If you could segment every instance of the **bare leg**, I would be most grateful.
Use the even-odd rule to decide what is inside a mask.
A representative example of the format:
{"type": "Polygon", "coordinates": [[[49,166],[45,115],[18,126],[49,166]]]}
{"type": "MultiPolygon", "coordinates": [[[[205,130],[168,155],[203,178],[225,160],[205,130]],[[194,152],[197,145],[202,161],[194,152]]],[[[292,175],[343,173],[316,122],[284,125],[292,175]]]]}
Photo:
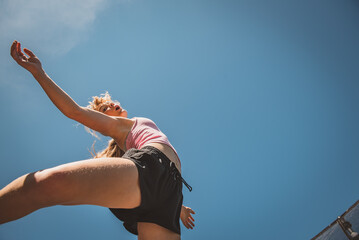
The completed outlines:
{"type": "MultiPolygon", "coordinates": [[[[2,189],[0,191],[0,224],[17,219],[30,213],[35,210],[40,203],[36,204],[31,201],[27,200],[26,199],[29,194],[29,184],[34,181],[34,173],[30,173],[20,177],[12,182],[2,189]]],[[[34,197],[37,195],[33,189],[34,197]]]]}
{"type": "Polygon", "coordinates": [[[141,197],[137,169],[134,163],[130,160],[119,158],[103,158],[80,161],[62,165],[41,171],[24,175],[15,180],[0,190],[0,224],[15,220],[25,216],[38,209],[55,205],[72,205],[87,204],[96,205],[113,208],[133,208],[139,206],[141,202],[141,197]]]}
{"type": "Polygon", "coordinates": [[[152,223],[143,222],[139,222],[138,225],[138,240],[150,240],[154,239],[159,240],[179,240],[181,239],[180,235],[165,228],[156,224],[152,223]]]}

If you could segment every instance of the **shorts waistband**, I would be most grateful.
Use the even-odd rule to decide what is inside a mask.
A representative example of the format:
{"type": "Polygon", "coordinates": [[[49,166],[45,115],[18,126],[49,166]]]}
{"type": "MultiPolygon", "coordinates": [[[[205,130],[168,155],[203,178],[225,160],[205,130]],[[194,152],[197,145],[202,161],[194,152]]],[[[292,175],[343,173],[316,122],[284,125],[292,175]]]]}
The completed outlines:
{"type": "Polygon", "coordinates": [[[182,178],[181,174],[178,170],[175,165],[163,152],[156,148],[148,145],[141,148],[141,150],[143,150],[145,149],[151,153],[152,153],[159,156],[159,158],[161,158],[165,160],[169,166],[171,173],[176,181],[177,178],[178,179],[182,181],[191,193],[192,189],[192,187],[182,178]]]}

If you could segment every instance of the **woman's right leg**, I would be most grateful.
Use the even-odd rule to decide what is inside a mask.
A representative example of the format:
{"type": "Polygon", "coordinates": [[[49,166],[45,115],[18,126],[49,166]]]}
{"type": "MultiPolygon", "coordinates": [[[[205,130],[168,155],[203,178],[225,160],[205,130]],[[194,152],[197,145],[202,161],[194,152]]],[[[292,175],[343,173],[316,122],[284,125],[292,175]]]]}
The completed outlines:
{"type": "Polygon", "coordinates": [[[41,208],[57,205],[75,205],[86,204],[97,205],[112,208],[131,208],[138,207],[141,202],[141,196],[138,175],[138,171],[136,166],[131,160],[120,158],[102,158],[75,162],[28,174],[18,178],[0,190],[0,224],[15,220],[41,208]]]}

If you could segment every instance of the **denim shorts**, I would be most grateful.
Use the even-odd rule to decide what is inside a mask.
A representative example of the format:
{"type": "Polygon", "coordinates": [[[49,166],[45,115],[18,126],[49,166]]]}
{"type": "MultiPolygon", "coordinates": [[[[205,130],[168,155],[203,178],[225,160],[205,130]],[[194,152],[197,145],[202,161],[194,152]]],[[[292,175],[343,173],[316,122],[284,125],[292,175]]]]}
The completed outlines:
{"type": "Polygon", "coordinates": [[[130,209],[110,208],[111,212],[121,221],[126,229],[133,234],[138,235],[137,226],[137,222],[148,222],[157,224],[174,232],[180,234],[180,226],[179,221],[183,199],[182,190],[182,182],[184,182],[191,192],[191,187],[184,181],[174,163],[169,160],[166,155],[156,148],[151,146],[146,146],[140,149],[129,149],[122,157],[133,161],[137,167],[139,175],[139,181],[141,193],[141,203],[139,207],[130,209]]]}

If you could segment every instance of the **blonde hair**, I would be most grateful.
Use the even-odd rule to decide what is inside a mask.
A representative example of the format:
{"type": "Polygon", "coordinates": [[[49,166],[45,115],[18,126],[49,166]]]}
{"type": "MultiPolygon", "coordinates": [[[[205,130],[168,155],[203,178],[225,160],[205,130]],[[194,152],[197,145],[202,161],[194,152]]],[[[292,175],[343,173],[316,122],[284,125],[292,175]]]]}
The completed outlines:
{"type": "MultiPolygon", "coordinates": [[[[108,145],[105,149],[98,153],[95,150],[94,146],[96,142],[95,140],[93,144],[90,152],[93,157],[93,158],[112,157],[121,157],[125,153],[124,152],[118,145],[113,138],[112,140],[109,140],[108,145]]],[[[112,101],[110,94],[106,91],[105,93],[100,95],[101,96],[93,96],[91,101],[87,107],[94,110],[99,111],[99,110],[103,104],[113,103],[118,104],[120,104],[116,101],[112,101]]],[[[99,139],[99,138],[95,132],[90,129],[86,127],[85,126],[86,132],[87,130],[90,134],[99,139]]]]}

